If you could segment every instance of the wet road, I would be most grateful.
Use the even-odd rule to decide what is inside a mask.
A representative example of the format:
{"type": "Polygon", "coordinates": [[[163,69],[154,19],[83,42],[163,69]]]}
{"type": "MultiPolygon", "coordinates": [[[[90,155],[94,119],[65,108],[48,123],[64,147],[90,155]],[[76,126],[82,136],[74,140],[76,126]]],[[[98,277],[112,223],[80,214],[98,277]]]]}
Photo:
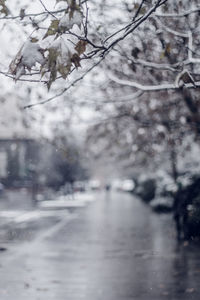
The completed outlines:
{"type": "Polygon", "coordinates": [[[29,241],[11,243],[7,251],[0,253],[0,300],[44,300],[76,300],[80,299],[95,300],[116,300],[135,299],[139,300],[160,299],[168,299],[172,300],[181,299],[200,299],[200,254],[199,247],[195,245],[178,245],[174,237],[174,230],[171,215],[165,215],[159,216],[151,212],[149,208],[136,198],[128,194],[111,193],[111,194],[100,193],[96,196],[96,200],[83,208],[78,208],[72,211],[65,216],[61,214],[60,221],[53,224],[44,230],[39,230],[33,239],[29,241]]]}

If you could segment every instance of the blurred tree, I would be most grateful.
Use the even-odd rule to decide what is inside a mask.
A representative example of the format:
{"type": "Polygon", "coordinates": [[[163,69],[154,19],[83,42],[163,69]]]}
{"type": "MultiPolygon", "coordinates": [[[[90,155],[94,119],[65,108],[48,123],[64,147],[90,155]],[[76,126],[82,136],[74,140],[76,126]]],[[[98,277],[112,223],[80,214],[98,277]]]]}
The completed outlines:
{"type": "MultiPolygon", "coordinates": [[[[37,173],[45,178],[45,184],[52,187],[57,188],[67,183],[73,183],[74,181],[87,179],[87,166],[83,151],[82,150],[82,145],[77,143],[76,139],[70,130],[66,131],[61,130],[65,128],[58,125],[56,132],[56,135],[52,135],[52,139],[43,139],[43,142],[40,147],[39,163],[37,167],[37,173]]],[[[64,122],[60,122],[60,124],[64,122]]]]}
{"type": "MultiPolygon", "coordinates": [[[[193,165],[199,166],[196,155],[191,158],[191,163],[180,164],[177,159],[182,160],[192,151],[199,139],[199,130],[200,120],[198,99],[200,68],[199,37],[198,32],[200,24],[198,1],[177,1],[169,0],[163,6],[160,11],[150,16],[147,22],[143,23],[131,36],[126,38],[126,43],[119,44],[109,56],[109,60],[105,59],[106,63],[102,65],[104,72],[104,81],[100,80],[103,87],[101,98],[97,105],[97,109],[103,111],[105,115],[103,122],[96,125],[94,132],[102,139],[109,135],[107,143],[100,141],[101,145],[117,157],[124,157],[125,166],[130,166],[130,161],[135,165],[154,164],[154,166],[168,163],[171,167],[170,174],[177,180],[179,164],[181,170],[191,167],[193,160],[193,165]]],[[[127,13],[131,14],[130,3],[127,7],[127,13]]]]}
{"type": "MultiPolygon", "coordinates": [[[[59,92],[55,95],[40,101],[44,103],[50,101],[63,94],[70,88],[81,81],[92,70],[92,80],[100,87],[98,93],[103,97],[103,101],[94,101],[90,104],[103,114],[107,120],[106,131],[116,132],[117,138],[112,137],[113,145],[118,145],[114,151],[120,156],[131,157],[135,160],[134,152],[138,152],[137,159],[142,162],[146,162],[158,152],[164,154],[168,148],[168,154],[171,158],[172,172],[176,178],[177,152],[182,153],[190,147],[191,138],[198,139],[199,133],[199,111],[198,90],[200,85],[199,80],[199,25],[199,7],[198,0],[186,1],[165,0],[159,1],[137,0],[133,2],[128,0],[109,1],[78,1],[72,0],[56,1],[56,10],[53,6],[55,1],[39,1],[39,5],[35,10],[36,4],[25,1],[20,6],[16,0],[12,4],[7,1],[1,1],[1,23],[9,25],[15,33],[16,23],[25,31],[23,36],[29,36],[28,41],[24,39],[24,43],[10,65],[10,73],[2,71],[6,76],[10,76],[16,80],[25,80],[44,83],[50,88],[53,82],[60,83],[59,92]],[[81,76],[74,79],[73,74],[75,69],[79,68],[82,64],[81,76]],[[63,88],[63,80],[72,77],[68,85],[63,88]],[[18,15],[13,14],[18,6],[18,15]],[[124,155],[119,149],[125,149],[124,155]],[[99,65],[103,59],[105,64],[99,65]]],[[[92,90],[89,98],[83,95],[82,103],[92,100],[97,94],[92,90]]]]}

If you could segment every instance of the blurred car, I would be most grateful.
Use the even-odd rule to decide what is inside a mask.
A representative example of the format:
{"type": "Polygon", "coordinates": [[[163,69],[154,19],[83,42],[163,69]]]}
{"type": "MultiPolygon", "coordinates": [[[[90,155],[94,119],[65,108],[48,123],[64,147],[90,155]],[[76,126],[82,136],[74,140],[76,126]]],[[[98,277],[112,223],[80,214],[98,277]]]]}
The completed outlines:
{"type": "Polygon", "coordinates": [[[155,199],[150,202],[150,205],[153,210],[154,211],[158,213],[168,213],[173,211],[173,201],[174,201],[172,197],[156,197],[155,199]]]}
{"type": "Polygon", "coordinates": [[[137,185],[134,191],[136,195],[140,197],[144,202],[149,203],[153,198],[154,200],[156,189],[156,181],[154,178],[150,178],[145,176],[142,176],[138,179],[137,184],[137,185]]]}
{"type": "Polygon", "coordinates": [[[75,181],[73,184],[73,191],[76,192],[85,192],[86,188],[86,182],[84,181],[75,181]]]}
{"type": "Polygon", "coordinates": [[[89,189],[95,191],[95,190],[99,190],[101,187],[101,182],[97,179],[91,179],[93,180],[89,180],[88,185],[89,189]]]}
{"type": "Polygon", "coordinates": [[[135,184],[133,180],[131,179],[126,179],[122,181],[121,186],[121,190],[127,192],[133,192],[134,188],[135,188],[135,184]]]}
{"type": "Polygon", "coordinates": [[[160,170],[156,175],[155,178],[156,182],[156,186],[154,199],[150,202],[150,205],[153,210],[158,213],[168,213],[173,211],[174,197],[175,192],[176,194],[177,188],[177,184],[176,184],[171,176],[165,172],[160,170]]]}
{"type": "Polygon", "coordinates": [[[134,180],[130,179],[114,179],[112,182],[112,188],[119,191],[129,192],[133,192],[133,191],[135,188],[135,184],[134,180]]]}

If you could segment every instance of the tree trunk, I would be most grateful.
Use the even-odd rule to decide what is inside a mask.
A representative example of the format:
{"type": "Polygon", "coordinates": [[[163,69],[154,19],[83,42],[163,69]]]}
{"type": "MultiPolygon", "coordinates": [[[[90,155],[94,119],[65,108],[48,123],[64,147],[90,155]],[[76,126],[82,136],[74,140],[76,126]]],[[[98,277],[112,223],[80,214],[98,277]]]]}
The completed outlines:
{"type": "Polygon", "coordinates": [[[171,164],[172,176],[175,183],[177,183],[178,174],[177,165],[177,155],[175,150],[174,147],[172,147],[170,153],[170,160],[171,164]]]}

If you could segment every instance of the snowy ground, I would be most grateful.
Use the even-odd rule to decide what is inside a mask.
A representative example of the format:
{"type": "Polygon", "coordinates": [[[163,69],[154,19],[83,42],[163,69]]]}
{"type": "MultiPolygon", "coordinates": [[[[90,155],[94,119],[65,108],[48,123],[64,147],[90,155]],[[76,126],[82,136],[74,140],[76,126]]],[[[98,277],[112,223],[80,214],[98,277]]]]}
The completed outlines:
{"type": "Polygon", "coordinates": [[[61,221],[67,222],[74,218],[76,214],[74,210],[78,211],[90,203],[94,201],[94,194],[90,193],[75,193],[72,198],[72,195],[64,196],[58,196],[53,200],[49,200],[39,201],[36,206],[33,206],[32,200],[29,193],[23,190],[16,192],[14,191],[7,193],[6,197],[0,201],[0,248],[5,247],[6,248],[13,242],[32,240],[39,231],[47,231],[50,227],[59,225],[61,221]]]}

